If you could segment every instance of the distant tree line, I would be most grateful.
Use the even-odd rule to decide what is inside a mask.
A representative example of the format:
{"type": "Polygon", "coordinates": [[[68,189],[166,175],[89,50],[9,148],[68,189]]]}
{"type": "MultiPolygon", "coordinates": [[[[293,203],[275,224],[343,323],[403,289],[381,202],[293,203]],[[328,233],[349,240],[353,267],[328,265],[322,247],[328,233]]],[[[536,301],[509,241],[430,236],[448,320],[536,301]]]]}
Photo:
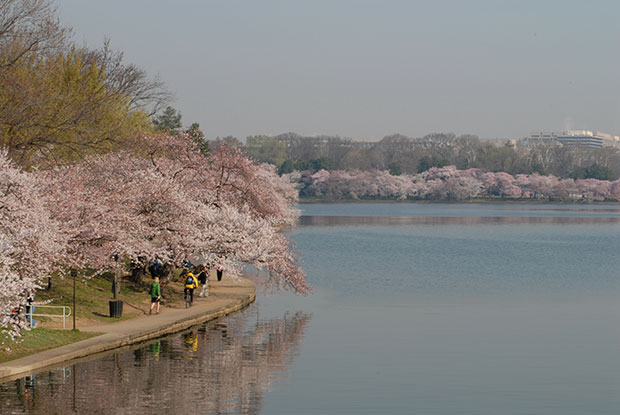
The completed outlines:
{"type": "Polygon", "coordinates": [[[288,133],[275,136],[249,136],[244,149],[248,155],[256,160],[273,164],[278,167],[280,174],[286,174],[294,171],[345,170],[387,170],[393,175],[421,173],[431,168],[452,165],[461,170],[477,168],[493,172],[506,172],[512,175],[527,174],[553,175],[560,178],[614,180],[620,177],[620,151],[613,148],[574,148],[558,145],[518,146],[508,143],[498,143],[480,140],[477,136],[435,133],[419,138],[410,138],[399,134],[387,136],[377,142],[359,142],[334,136],[305,137],[294,133],[288,133]]]}

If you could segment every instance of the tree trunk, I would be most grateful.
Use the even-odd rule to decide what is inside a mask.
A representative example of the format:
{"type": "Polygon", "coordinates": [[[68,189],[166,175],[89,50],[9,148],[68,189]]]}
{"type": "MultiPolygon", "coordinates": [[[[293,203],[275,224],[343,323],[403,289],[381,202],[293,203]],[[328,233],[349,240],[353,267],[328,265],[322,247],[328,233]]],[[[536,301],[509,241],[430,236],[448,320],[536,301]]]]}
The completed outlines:
{"type": "Polygon", "coordinates": [[[139,266],[141,267],[135,267],[131,269],[131,281],[135,283],[136,283],[140,282],[143,276],[147,274],[143,266],[139,266]]]}
{"type": "Polygon", "coordinates": [[[115,301],[120,293],[120,274],[119,267],[115,265],[114,270],[114,276],[112,288],[113,294],[113,298],[115,301]]]}

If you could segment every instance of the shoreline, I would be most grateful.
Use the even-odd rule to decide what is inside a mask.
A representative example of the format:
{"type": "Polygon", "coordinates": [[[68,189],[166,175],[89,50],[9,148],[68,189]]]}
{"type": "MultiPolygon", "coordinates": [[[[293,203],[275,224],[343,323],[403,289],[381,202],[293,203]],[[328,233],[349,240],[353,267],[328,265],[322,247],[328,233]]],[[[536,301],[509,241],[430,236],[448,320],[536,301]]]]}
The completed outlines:
{"type": "Polygon", "coordinates": [[[162,308],[160,315],[146,315],[118,322],[81,328],[81,331],[101,334],[79,342],[73,343],[0,364],[0,384],[23,376],[50,368],[67,365],[71,362],[175,333],[242,310],[254,302],[256,298],[256,285],[246,277],[238,280],[210,281],[210,297],[200,299],[195,292],[194,306],[188,309],[162,308]]]}
{"type": "Polygon", "coordinates": [[[442,200],[439,199],[435,200],[422,199],[418,200],[414,199],[406,199],[402,200],[396,199],[331,199],[309,198],[300,198],[297,204],[343,204],[374,203],[381,204],[385,203],[412,204],[478,204],[482,205],[489,204],[506,204],[543,205],[547,204],[558,205],[620,205],[620,201],[574,201],[527,199],[486,199],[442,200]]]}

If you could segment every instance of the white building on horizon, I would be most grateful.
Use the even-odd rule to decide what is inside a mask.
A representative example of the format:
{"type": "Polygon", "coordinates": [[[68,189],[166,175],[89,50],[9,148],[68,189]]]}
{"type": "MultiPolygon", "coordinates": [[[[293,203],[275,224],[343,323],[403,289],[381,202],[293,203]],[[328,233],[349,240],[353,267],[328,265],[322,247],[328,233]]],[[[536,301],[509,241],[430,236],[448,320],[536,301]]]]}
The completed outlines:
{"type": "Polygon", "coordinates": [[[620,137],[605,133],[599,131],[595,132],[587,130],[567,130],[569,131],[549,132],[535,132],[526,137],[522,140],[525,145],[546,144],[550,144],[554,143],[574,147],[594,148],[609,147],[620,147],[620,137]]]}

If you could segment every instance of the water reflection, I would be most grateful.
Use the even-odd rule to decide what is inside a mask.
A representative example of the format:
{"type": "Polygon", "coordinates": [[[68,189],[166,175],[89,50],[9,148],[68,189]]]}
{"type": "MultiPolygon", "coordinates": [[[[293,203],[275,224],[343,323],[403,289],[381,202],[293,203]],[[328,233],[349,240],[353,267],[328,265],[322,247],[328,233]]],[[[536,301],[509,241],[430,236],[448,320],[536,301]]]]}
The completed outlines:
{"type": "Polygon", "coordinates": [[[303,313],[287,314],[278,319],[259,320],[257,305],[242,313],[176,336],[162,339],[134,350],[112,354],[96,360],[76,364],[72,367],[53,370],[0,385],[0,413],[21,414],[91,414],[102,413],[135,414],[165,413],[194,414],[221,414],[228,413],[255,414],[260,412],[264,392],[268,392],[273,379],[285,373],[291,360],[296,356],[310,315],[303,313]]]}
{"type": "Polygon", "coordinates": [[[620,214],[620,208],[598,208],[594,207],[582,208],[575,208],[573,205],[572,207],[562,208],[533,208],[527,209],[527,211],[552,212],[576,212],[597,213],[611,213],[620,214]]]}
{"type": "Polygon", "coordinates": [[[299,221],[299,225],[304,226],[331,226],[354,225],[446,225],[450,224],[465,225],[496,224],[568,224],[591,223],[620,223],[620,217],[597,217],[575,216],[459,216],[461,217],[453,216],[315,216],[305,215],[300,217],[299,221]]]}

